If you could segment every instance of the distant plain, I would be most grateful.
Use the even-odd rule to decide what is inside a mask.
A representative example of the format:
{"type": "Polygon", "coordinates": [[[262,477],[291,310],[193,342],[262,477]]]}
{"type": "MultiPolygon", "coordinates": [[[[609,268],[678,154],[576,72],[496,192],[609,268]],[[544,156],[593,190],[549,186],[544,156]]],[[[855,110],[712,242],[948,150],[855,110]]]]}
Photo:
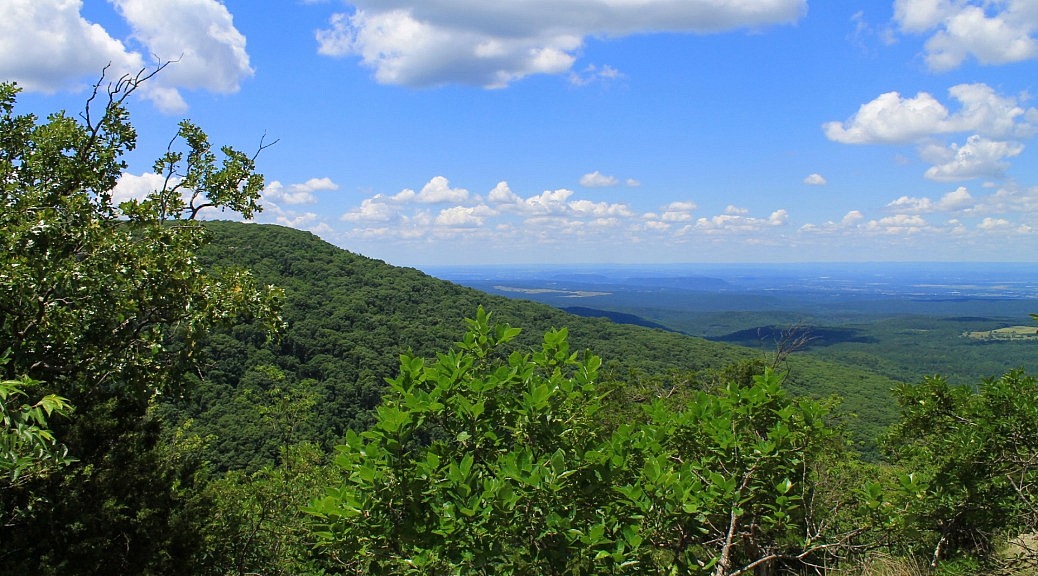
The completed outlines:
{"type": "Polygon", "coordinates": [[[801,352],[850,365],[859,366],[901,382],[915,382],[927,375],[940,374],[954,383],[974,385],[1015,368],[1038,374],[1038,338],[982,338],[976,333],[1027,333],[1028,327],[1038,328],[1030,313],[1038,313],[1038,265],[1016,263],[824,263],[808,264],[497,266],[429,268],[425,271],[437,277],[494,294],[537,301],[586,316],[607,316],[618,322],[634,323],[759,349],[766,353],[774,350],[785,336],[805,336],[807,344],[801,352]]]}

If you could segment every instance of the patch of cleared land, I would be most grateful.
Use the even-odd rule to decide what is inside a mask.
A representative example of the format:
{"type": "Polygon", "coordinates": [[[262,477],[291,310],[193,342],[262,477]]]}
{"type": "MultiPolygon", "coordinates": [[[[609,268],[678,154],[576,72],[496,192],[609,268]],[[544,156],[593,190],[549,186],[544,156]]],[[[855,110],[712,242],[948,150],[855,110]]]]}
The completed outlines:
{"type": "Polygon", "coordinates": [[[963,336],[973,339],[982,340],[1038,340],[1038,328],[1031,326],[1011,326],[988,331],[974,331],[964,332],[963,336]]]}
{"type": "Polygon", "coordinates": [[[533,295],[540,294],[558,294],[567,297],[579,298],[586,297],[610,295],[610,292],[578,291],[562,290],[542,288],[524,288],[504,286],[493,286],[494,289],[505,292],[515,292],[533,295]]]}

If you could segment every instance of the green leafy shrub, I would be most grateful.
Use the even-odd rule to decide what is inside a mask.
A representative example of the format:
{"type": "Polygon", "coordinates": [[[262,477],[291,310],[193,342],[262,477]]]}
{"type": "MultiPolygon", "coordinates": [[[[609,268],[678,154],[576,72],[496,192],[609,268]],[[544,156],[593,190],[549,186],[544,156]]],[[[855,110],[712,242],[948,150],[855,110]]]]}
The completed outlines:
{"type": "Polygon", "coordinates": [[[565,329],[546,332],[540,350],[526,352],[505,350],[520,330],[490,323],[490,315],[480,308],[462,341],[432,362],[405,355],[377,413],[376,423],[368,432],[349,434],[335,461],[343,479],[309,507],[322,548],[352,574],[712,574],[728,576],[766,567],[819,562],[862,532],[830,520],[833,502],[853,499],[827,488],[819,479],[831,477],[825,463],[839,436],[826,424],[827,409],[816,401],[788,396],[779,375],[767,369],[747,383],[732,381],[715,393],[695,392],[680,411],[661,401],[650,405],[644,422],[602,426],[602,390],[597,384],[598,356],[570,352],[565,329]]]}

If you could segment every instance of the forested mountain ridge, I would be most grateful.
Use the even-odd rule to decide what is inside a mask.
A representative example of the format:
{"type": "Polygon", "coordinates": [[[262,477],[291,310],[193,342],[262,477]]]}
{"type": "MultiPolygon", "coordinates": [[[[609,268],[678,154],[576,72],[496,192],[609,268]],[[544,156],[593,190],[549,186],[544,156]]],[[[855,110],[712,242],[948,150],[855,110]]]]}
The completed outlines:
{"type": "MultiPolygon", "coordinates": [[[[685,380],[720,370],[742,360],[761,358],[762,352],[674,333],[576,316],[546,305],[495,296],[434,278],[414,269],[397,267],[335,247],[309,233],[278,226],[207,221],[212,242],[199,253],[202,261],[210,267],[245,267],[260,281],[284,288],[286,328],[276,343],[268,343],[261,327],[244,324],[214,336],[195,391],[186,406],[170,407],[179,422],[192,417],[196,430],[211,435],[209,458],[220,467],[254,469],[275,459],[279,445],[310,439],[331,447],[348,431],[368,428],[387,378],[396,374],[399,354],[409,352],[428,359],[448,348],[480,305],[493,313],[498,321],[524,328],[517,345],[531,347],[547,329],[566,327],[574,350],[589,349],[605,359],[607,379],[649,381],[666,373],[683,373],[685,380]]],[[[843,397],[842,412],[856,415],[847,422],[856,439],[871,453],[881,430],[894,419],[896,410],[889,391],[896,383],[865,371],[793,356],[789,361],[789,388],[797,393],[820,397],[836,394],[843,397]]]]}

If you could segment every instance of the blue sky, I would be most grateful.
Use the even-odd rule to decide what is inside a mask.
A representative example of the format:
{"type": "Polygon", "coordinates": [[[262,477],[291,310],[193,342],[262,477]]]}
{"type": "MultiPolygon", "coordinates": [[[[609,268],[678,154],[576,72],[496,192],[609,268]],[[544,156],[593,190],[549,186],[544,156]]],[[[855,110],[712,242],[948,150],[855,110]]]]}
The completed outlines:
{"type": "Polygon", "coordinates": [[[854,2],[783,0],[399,0],[253,2],[249,0],[6,0],[0,7],[0,79],[17,81],[24,89],[17,110],[42,114],[58,109],[81,111],[88,87],[107,62],[114,72],[139,70],[161,59],[177,60],[147,84],[130,108],[142,139],[117,192],[125,197],[143,194],[157,182],[148,170],[183,118],[191,118],[220,143],[251,151],[262,141],[278,140],[257,161],[268,182],[258,220],[309,230],[346,249],[396,264],[418,267],[449,264],[860,261],[1038,261],[1038,4],[1032,0],[873,0],[854,2]]]}

